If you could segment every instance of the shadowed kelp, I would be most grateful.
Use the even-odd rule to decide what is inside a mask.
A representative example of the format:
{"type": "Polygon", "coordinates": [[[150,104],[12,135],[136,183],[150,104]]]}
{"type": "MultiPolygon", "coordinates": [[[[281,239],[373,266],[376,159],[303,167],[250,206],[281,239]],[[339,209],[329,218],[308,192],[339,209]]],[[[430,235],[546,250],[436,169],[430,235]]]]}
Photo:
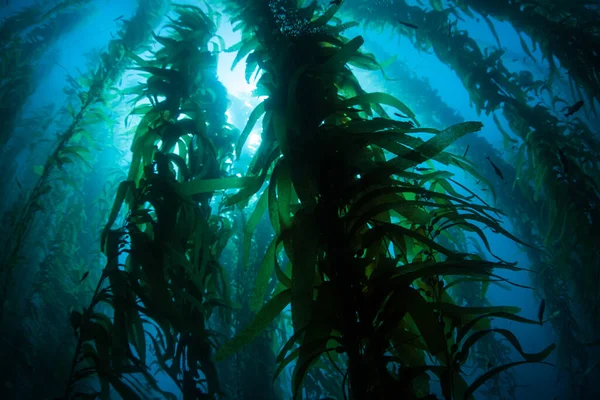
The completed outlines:
{"type": "MultiPolygon", "coordinates": [[[[295,398],[301,396],[300,388],[310,366],[326,353],[345,368],[351,398],[382,398],[391,394],[414,399],[430,393],[428,370],[438,375],[446,398],[468,398],[488,377],[514,364],[499,367],[469,385],[461,378],[460,367],[473,343],[490,332],[499,333],[520,350],[518,343],[509,331],[485,328],[477,323],[493,316],[536,323],[514,315],[512,308],[470,310],[455,305],[443,288],[443,276],[462,275],[475,277],[494,276],[492,269],[518,269],[505,261],[487,262],[472,254],[459,254],[438,244],[428,235],[447,219],[458,228],[480,229],[467,220],[478,221],[512,238],[488,213],[497,211],[487,206],[473,204],[460,197],[427,189],[427,180],[413,180],[421,175],[406,170],[432,158],[447,164],[455,157],[443,150],[456,139],[480,129],[482,124],[470,121],[441,131],[414,127],[412,123],[391,121],[381,104],[393,106],[416,121],[415,117],[403,103],[386,94],[366,94],[345,64],[361,58],[362,37],[347,40],[338,35],[345,25],[327,25],[338,9],[335,5],[321,14],[315,14],[315,7],[296,8],[293,2],[256,1],[251,4],[231,3],[231,9],[240,14],[234,20],[242,30],[242,43],[236,47],[248,55],[247,68],[255,69],[254,59],[262,60],[262,74],[257,86],[261,94],[268,96],[254,113],[263,115],[263,139],[247,174],[263,182],[271,170],[269,183],[262,197],[268,201],[253,213],[268,212],[277,237],[266,261],[276,273],[281,284],[250,325],[217,351],[217,359],[227,357],[250,341],[289,304],[295,333],[279,354],[279,370],[295,360],[292,389],[295,398]],[[291,275],[282,272],[275,257],[281,244],[291,261],[291,275]],[[416,284],[429,288],[436,296],[429,300],[417,291],[416,284]],[[435,135],[427,142],[412,135],[424,132],[435,135]],[[417,200],[416,195],[424,195],[437,201],[417,200]],[[386,161],[385,151],[398,156],[386,161]],[[426,354],[437,361],[427,366],[426,354]],[[483,329],[469,334],[472,328],[483,329]]],[[[230,198],[229,204],[243,202],[261,187],[257,185],[230,198]]],[[[521,353],[527,363],[541,361],[553,350],[551,346],[535,356],[521,353]]]]}

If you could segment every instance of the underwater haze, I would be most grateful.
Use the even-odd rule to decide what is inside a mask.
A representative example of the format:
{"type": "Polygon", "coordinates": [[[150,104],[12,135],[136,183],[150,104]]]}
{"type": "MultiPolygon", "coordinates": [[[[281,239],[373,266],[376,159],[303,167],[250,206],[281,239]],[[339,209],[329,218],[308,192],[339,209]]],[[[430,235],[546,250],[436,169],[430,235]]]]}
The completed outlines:
{"type": "Polygon", "coordinates": [[[0,399],[362,400],[397,399],[484,400],[532,399],[573,400],[600,399],[600,68],[600,3],[596,0],[181,0],[1,0],[0,11],[0,399]]]}

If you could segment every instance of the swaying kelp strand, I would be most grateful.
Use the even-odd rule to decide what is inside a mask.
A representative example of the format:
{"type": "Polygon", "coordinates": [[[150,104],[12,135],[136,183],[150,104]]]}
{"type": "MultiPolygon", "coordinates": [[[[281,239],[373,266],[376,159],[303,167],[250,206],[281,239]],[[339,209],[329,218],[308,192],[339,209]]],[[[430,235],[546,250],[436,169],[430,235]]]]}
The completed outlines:
{"type": "MultiPolygon", "coordinates": [[[[423,222],[412,221],[412,213],[429,213],[437,208],[436,202],[425,205],[399,194],[395,195],[404,207],[367,217],[354,229],[356,215],[350,215],[347,210],[369,191],[403,183],[396,175],[432,157],[451,157],[445,150],[461,127],[456,127],[419,145],[410,145],[395,159],[387,162],[376,137],[396,134],[400,143],[410,135],[410,126],[378,132],[376,120],[364,119],[376,111],[383,119],[389,116],[361,90],[345,65],[358,51],[363,39],[347,40],[320,30],[333,15],[332,8],[320,16],[311,8],[296,8],[292,2],[259,1],[241,6],[231,3],[243,27],[241,49],[252,45],[265,61],[259,85],[270,82],[261,92],[271,94],[264,104],[263,139],[249,172],[276,169],[285,162],[290,173],[284,177],[299,199],[286,197],[286,210],[296,209],[291,215],[282,215],[281,198],[263,195],[269,202],[269,214],[273,220],[279,211],[279,223],[274,223],[291,263],[290,301],[295,340],[284,348],[278,359],[286,364],[296,359],[292,380],[292,391],[296,399],[301,396],[300,388],[312,365],[323,355],[331,351],[330,340],[334,340],[347,358],[346,364],[351,398],[383,398],[391,393],[408,398],[430,393],[426,370],[440,372],[442,389],[447,398],[461,398],[477,389],[467,385],[460,375],[461,358],[456,358],[446,338],[446,316],[442,310],[431,309],[431,303],[412,287],[414,281],[432,287],[445,275],[457,274],[476,277],[487,274],[504,264],[469,260],[471,255],[447,251],[457,263],[456,271],[443,262],[444,257],[428,245],[393,233],[391,218],[400,216],[400,224],[425,236],[423,222]],[[410,333],[416,334],[419,358],[413,358],[414,346],[411,352],[396,351],[389,345],[410,333]],[[361,141],[339,141],[345,125],[362,121],[365,139],[361,141]],[[364,113],[339,114],[338,110],[347,108],[358,94],[364,113]],[[390,242],[397,242],[397,249],[405,249],[405,262],[389,257],[388,248],[390,242]],[[383,227],[380,238],[367,245],[364,239],[377,226],[383,227]],[[409,266],[415,266],[415,273],[402,279],[390,279],[409,266]],[[403,366],[424,365],[419,373],[403,374],[403,366]],[[424,354],[434,357],[441,367],[425,366],[424,354]],[[282,157],[273,159],[265,157],[278,144],[282,157]],[[406,329],[390,330],[404,323],[406,329]],[[431,276],[426,267],[436,267],[431,276]],[[295,343],[298,347],[287,358],[295,343]],[[384,356],[389,350],[393,357],[384,356]]],[[[226,345],[218,355],[227,356],[247,342],[264,322],[255,322],[226,345]]],[[[273,297],[257,315],[274,317],[283,292],[273,297]]],[[[387,101],[381,95],[372,95],[383,101],[405,111],[403,103],[387,101]]],[[[452,304],[452,300],[446,293],[436,301],[452,304]]],[[[269,181],[270,185],[281,185],[283,178],[277,174],[277,182],[269,181]]],[[[476,131],[480,126],[474,123],[464,133],[476,131]]],[[[544,359],[551,347],[538,355],[544,359]]]]}
{"type": "Polygon", "coordinates": [[[215,308],[232,307],[226,297],[228,291],[218,260],[232,228],[222,218],[211,214],[210,200],[214,190],[244,185],[227,183],[233,178],[220,178],[228,172],[220,168],[231,154],[233,132],[224,117],[226,92],[216,78],[216,55],[207,48],[215,34],[217,14],[203,12],[199,7],[175,5],[177,16],[168,26],[169,36],[153,35],[163,46],[149,61],[134,57],[142,66],[133,69],[148,74],[145,83],[126,92],[136,96],[134,104],[146,96],[153,104],[143,115],[136,129],[131,149],[133,159],[127,180],[120,185],[101,240],[102,247],[108,259],[103,275],[104,282],[85,315],[74,314],[80,345],[74,359],[72,379],[67,391],[68,398],[76,381],[93,375],[100,380],[100,398],[107,398],[110,386],[125,398],[143,399],[147,395],[131,380],[132,374],[141,373],[154,392],[166,398],[177,398],[174,394],[161,391],[150,369],[147,353],[151,348],[156,357],[158,371],[168,375],[177,386],[184,399],[215,398],[221,393],[217,370],[211,358],[215,335],[206,325],[215,308]],[[102,300],[115,312],[111,324],[95,334],[84,336],[83,332],[96,324],[94,306],[102,300]],[[126,216],[121,228],[112,228],[125,211],[126,216]],[[90,366],[80,365],[80,355],[90,366]]]}

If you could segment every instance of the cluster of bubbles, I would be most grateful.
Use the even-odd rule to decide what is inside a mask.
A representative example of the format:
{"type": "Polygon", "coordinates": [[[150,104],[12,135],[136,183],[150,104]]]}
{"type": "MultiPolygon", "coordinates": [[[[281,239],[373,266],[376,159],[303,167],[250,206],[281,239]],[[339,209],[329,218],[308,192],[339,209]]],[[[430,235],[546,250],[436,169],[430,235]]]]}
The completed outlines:
{"type": "Polygon", "coordinates": [[[309,20],[300,16],[296,10],[287,10],[283,0],[269,0],[269,6],[270,10],[281,33],[286,36],[295,38],[305,36],[318,34],[324,32],[324,27],[314,27],[309,20]]]}

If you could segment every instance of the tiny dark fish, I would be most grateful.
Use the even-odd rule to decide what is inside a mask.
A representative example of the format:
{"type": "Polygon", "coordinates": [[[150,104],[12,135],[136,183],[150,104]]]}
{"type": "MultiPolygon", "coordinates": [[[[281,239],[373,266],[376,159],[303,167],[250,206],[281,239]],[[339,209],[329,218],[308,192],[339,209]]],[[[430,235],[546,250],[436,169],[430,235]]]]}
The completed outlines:
{"type": "Polygon", "coordinates": [[[490,163],[494,169],[496,174],[503,180],[504,180],[504,177],[500,169],[493,163],[489,157],[486,157],[487,159],[490,163]]]}
{"type": "Polygon", "coordinates": [[[538,314],[538,319],[541,326],[543,324],[543,320],[545,309],[545,299],[542,299],[539,307],[538,314]]]}
{"type": "Polygon", "coordinates": [[[482,181],[480,180],[479,180],[475,183],[478,184],[482,181]]]}
{"type": "Polygon", "coordinates": [[[581,109],[584,103],[584,102],[582,99],[571,106],[567,107],[567,113],[564,114],[566,118],[572,115],[581,109]]]}
{"type": "Polygon", "coordinates": [[[487,369],[491,369],[492,367],[492,363],[490,362],[488,362],[487,367],[487,369]]]}
{"type": "Polygon", "coordinates": [[[426,168],[419,167],[415,168],[417,170],[415,171],[424,172],[429,171],[432,169],[430,168],[426,168]]]}
{"type": "Polygon", "coordinates": [[[471,145],[467,145],[466,149],[463,155],[463,158],[465,158],[469,150],[470,146],[471,145]]]}
{"type": "Polygon", "coordinates": [[[88,276],[89,275],[89,271],[86,271],[83,275],[81,279],[80,278],[80,283],[84,281],[88,276]]]}
{"type": "Polygon", "coordinates": [[[339,6],[342,2],[344,0],[333,0],[328,4],[332,5],[336,5],[339,6]]]}
{"type": "Polygon", "coordinates": [[[124,18],[124,15],[120,15],[120,16],[112,20],[115,22],[120,20],[124,18]]]}
{"type": "Polygon", "coordinates": [[[404,118],[406,119],[410,118],[410,117],[403,115],[399,113],[394,113],[394,115],[400,118],[404,118]]]}
{"type": "Polygon", "coordinates": [[[398,20],[399,23],[403,25],[414,29],[418,29],[418,26],[415,25],[410,23],[405,22],[398,20]]]}

